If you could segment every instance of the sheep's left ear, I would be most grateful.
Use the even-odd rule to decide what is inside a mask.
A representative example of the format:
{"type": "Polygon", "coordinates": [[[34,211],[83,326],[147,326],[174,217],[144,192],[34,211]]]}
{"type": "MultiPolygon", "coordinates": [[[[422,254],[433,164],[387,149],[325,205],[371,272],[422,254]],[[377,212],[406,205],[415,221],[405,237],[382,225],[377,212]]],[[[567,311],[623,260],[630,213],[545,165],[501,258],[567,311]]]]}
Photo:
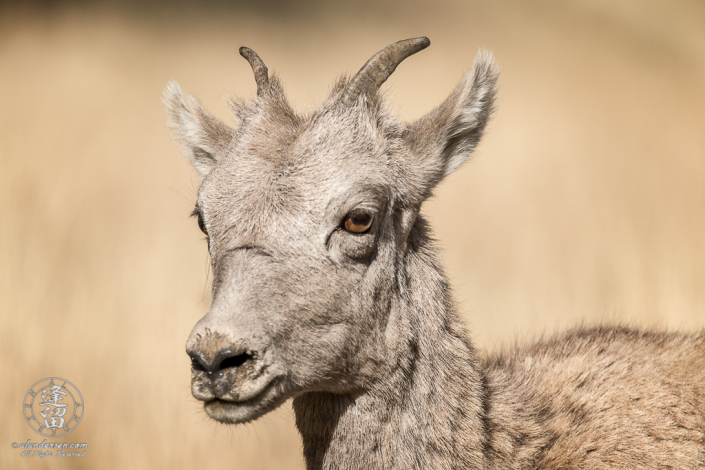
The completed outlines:
{"type": "Polygon", "coordinates": [[[208,113],[201,105],[195,97],[185,94],[175,81],[170,81],[164,90],[163,99],[167,114],[168,125],[177,140],[182,146],[187,158],[198,172],[203,179],[217,164],[226,154],[235,131],[208,113]]]}
{"type": "Polygon", "coordinates": [[[486,125],[491,118],[497,92],[497,83],[499,68],[490,52],[482,49],[476,56],[472,70],[466,74],[453,92],[440,106],[407,127],[403,136],[412,153],[411,171],[423,180],[415,182],[425,190],[420,196],[425,199],[437,183],[460,167],[470,157],[481,138],[486,125]]]}

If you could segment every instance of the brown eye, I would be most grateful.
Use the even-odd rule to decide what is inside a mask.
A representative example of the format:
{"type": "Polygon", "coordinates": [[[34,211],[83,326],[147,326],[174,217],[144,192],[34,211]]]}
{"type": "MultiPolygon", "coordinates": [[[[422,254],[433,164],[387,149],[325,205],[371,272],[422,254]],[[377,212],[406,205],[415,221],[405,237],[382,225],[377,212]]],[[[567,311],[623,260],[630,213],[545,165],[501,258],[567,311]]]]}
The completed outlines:
{"type": "Polygon", "coordinates": [[[343,227],[347,232],[360,234],[366,232],[372,224],[373,218],[371,214],[357,210],[349,213],[345,218],[343,222],[343,227]]]}
{"type": "Polygon", "coordinates": [[[208,236],[208,232],[207,231],[201,214],[199,213],[197,216],[198,225],[201,231],[207,236],[208,236]]]}

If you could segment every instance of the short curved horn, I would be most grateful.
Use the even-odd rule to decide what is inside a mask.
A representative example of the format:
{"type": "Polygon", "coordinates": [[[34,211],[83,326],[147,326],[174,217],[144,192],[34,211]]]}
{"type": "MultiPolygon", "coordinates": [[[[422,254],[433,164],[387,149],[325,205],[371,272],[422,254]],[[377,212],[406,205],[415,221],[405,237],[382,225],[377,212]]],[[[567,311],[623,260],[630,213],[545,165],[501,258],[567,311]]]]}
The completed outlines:
{"type": "Polygon", "coordinates": [[[341,104],[348,106],[354,105],[360,95],[372,96],[394,71],[401,62],[408,57],[424,49],[430,45],[430,41],[427,36],[399,41],[388,46],[371,57],[349,82],[341,99],[341,104]]]}
{"type": "Polygon", "coordinates": [[[240,55],[246,59],[252,67],[257,85],[257,95],[261,96],[268,85],[269,81],[268,73],[268,69],[256,52],[249,48],[245,47],[240,47],[239,51],[240,55]]]}

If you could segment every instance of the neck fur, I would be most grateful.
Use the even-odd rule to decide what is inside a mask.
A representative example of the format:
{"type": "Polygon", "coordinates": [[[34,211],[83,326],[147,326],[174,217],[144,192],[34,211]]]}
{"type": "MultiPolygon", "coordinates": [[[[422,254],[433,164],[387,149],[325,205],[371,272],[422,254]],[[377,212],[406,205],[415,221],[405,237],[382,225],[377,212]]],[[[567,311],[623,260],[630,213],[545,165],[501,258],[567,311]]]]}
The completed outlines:
{"type": "Polygon", "coordinates": [[[454,310],[447,281],[422,219],[410,235],[404,271],[399,273],[399,294],[390,311],[388,329],[393,329],[396,337],[404,339],[401,345],[398,340],[391,353],[399,360],[389,377],[382,380],[373,388],[355,395],[338,395],[327,393],[307,393],[293,400],[297,426],[303,438],[304,452],[308,469],[372,469],[393,468],[480,469],[484,467],[483,448],[485,444],[484,415],[485,396],[480,363],[467,335],[464,325],[454,310]]]}

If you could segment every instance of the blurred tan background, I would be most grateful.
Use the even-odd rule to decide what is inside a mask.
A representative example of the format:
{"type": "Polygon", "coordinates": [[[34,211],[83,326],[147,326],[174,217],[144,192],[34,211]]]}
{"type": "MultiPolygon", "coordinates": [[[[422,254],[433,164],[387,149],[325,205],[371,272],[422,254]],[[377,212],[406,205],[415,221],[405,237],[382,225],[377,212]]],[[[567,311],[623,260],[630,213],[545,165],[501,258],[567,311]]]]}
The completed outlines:
{"type": "Polygon", "coordinates": [[[0,2],[0,417],[0,468],[151,469],[275,469],[303,467],[290,403],[252,425],[228,427],[209,421],[189,392],[189,362],[183,347],[191,327],[208,310],[207,249],[194,219],[189,219],[199,182],[167,132],[160,96],[167,79],[174,78],[215,114],[231,124],[223,94],[254,96],[255,84],[249,65],[236,52],[242,44],[253,48],[281,75],[293,104],[304,109],[320,103],[339,73],[356,71],[374,52],[399,39],[427,34],[433,46],[403,63],[388,82],[394,107],[406,119],[418,118],[449,95],[480,46],[491,48],[502,66],[500,108],[474,160],[444,182],[424,208],[436,230],[460,308],[477,344],[485,350],[578,324],[617,323],[691,331],[705,327],[705,4],[698,0],[491,1],[419,0],[343,3],[315,0],[134,2],[114,6],[108,2],[0,2]],[[10,443],[43,440],[24,423],[20,404],[32,383],[49,376],[65,377],[79,388],[87,404],[82,424],[58,442],[88,442],[89,450],[84,458],[22,458],[10,443]]]}

